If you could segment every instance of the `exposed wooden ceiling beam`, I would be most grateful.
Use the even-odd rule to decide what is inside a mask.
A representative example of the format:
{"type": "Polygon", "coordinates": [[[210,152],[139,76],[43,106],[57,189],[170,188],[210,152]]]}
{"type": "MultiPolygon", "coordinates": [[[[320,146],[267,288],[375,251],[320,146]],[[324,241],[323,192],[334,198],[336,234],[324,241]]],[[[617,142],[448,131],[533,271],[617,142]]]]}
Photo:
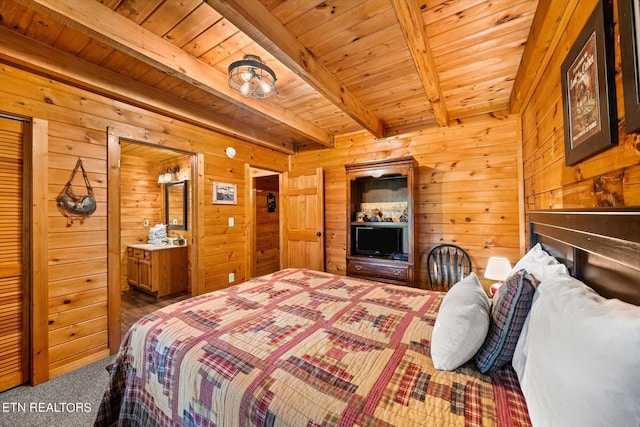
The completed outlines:
{"type": "Polygon", "coordinates": [[[538,87],[538,83],[542,76],[562,36],[567,23],[576,7],[578,0],[540,0],[537,7],[519,68],[514,83],[510,99],[510,113],[515,114],[520,114],[531,98],[533,94],[534,89],[538,87]]]}
{"type": "Polygon", "coordinates": [[[96,1],[76,0],[17,0],[19,3],[52,17],[67,25],[166,73],[174,76],[238,106],[276,122],[280,122],[295,129],[316,142],[329,147],[334,147],[334,138],[328,132],[284,109],[263,100],[246,98],[232,91],[228,85],[227,76],[150,31],[138,25],[96,1]]]}
{"type": "Polygon", "coordinates": [[[449,127],[449,119],[448,114],[439,80],[434,58],[430,48],[425,26],[420,9],[420,6],[417,0],[392,0],[391,2],[394,8],[409,49],[438,124],[442,127],[449,127]]]}
{"type": "Polygon", "coordinates": [[[29,68],[90,91],[105,96],[207,128],[216,130],[226,135],[234,137],[292,155],[296,148],[288,141],[273,141],[260,137],[259,133],[247,128],[239,129],[236,122],[227,117],[221,116],[212,111],[206,111],[188,102],[151,87],[146,87],[119,74],[88,62],[75,56],[62,52],[7,29],[0,27],[0,60],[29,68]]]}
{"type": "Polygon", "coordinates": [[[384,124],[330,72],[311,52],[294,37],[290,33],[286,27],[276,18],[260,2],[253,0],[204,0],[212,7],[244,33],[269,52],[288,68],[294,72],[339,108],[356,121],[377,138],[384,137],[384,124]]]}

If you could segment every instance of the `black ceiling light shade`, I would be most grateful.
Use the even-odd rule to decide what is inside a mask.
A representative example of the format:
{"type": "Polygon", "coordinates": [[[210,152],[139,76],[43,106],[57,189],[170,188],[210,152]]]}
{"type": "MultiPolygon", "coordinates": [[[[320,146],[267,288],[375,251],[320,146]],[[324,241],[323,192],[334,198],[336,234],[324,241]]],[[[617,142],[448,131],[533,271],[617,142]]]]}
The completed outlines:
{"type": "Polygon", "coordinates": [[[245,55],[243,60],[236,61],[231,64],[228,69],[229,77],[229,84],[230,88],[246,97],[257,98],[266,98],[275,93],[275,85],[276,77],[274,71],[264,64],[258,56],[252,55],[245,55]]]}

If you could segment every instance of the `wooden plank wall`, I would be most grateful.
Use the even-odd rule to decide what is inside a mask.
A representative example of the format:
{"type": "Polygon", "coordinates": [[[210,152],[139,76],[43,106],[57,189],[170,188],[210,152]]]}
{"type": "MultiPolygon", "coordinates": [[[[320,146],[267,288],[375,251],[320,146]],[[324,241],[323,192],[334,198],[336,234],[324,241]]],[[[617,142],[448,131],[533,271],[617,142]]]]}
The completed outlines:
{"type": "Polygon", "coordinates": [[[228,285],[228,272],[235,272],[236,282],[244,279],[244,181],[244,166],[246,162],[258,167],[285,171],[288,166],[288,157],[284,154],[251,144],[88,92],[6,64],[0,64],[0,111],[47,120],[49,124],[48,210],[49,280],[49,375],[54,377],[108,355],[107,324],[107,170],[107,126],[138,126],[155,135],[162,135],[161,144],[168,147],[174,144],[173,138],[192,141],[193,150],[204,155],[205,201],[196,201],[204,206],[205,289],[213,289],[228,285]],[[88,219],[70,224],[56,208],[55,198],[66,183],[78,157],[82,158],[98,202],[98,210],[88,219]],[[238,206],[212,205],[212,184],[214,180],[238,184],[238,206]],[[224,148],[233,145],[239,154],[232,160],[225,157],[224,148]],[[235,217],[236,228],[229,228],[227,221],[230,216],[235,217]]]}
{"type": "Polygon", "coordinates": [[[127,245],[134,244],[147,243],[149,228],[154,225],[164,223],[162,187],[157,181],[159,170],[159,165],[138,156],[122,155],[121,160],[121,256],[121,267],[120,271],[121,281],[121,290],[130,289],[127,280],[127,256],[126,249],[127,245]],[[148,227],[144,227],[144,218],[150,222],[148,227]]]}
{"type": "Polygon", "coordinates": [[[574,8],[568,8],[565,12],[569,18],[562,21],[568,22],[567,27],[558,29],[562,36],[540,81],[524,111],[522,119],[523,132],[524,182],[526,209],[586,208],[616,206],[640,206],[640,152],[639,135],[628,135],[625,130],[623,92],[619,43],[620,37],[617,25],[617,0],[614,15],[616,20],[615,69],[619,145],[569,167],[565,166],[564,154],[563,111],[560,67],[565,57],[595,6],[597,0],[580,0],[574,8]]]}
{"type": "Polygon", "coordinates": [[[204,264],[208,266],[203,292],[209,292],[229,286],[229,273],[234,273],[236,282],[242,281],[247,273],[244,265],[245,231],[243,226],[245,219],[245,175],[243,162],[239,161],[237,157],[232,159],[207,157],[205,161],[205,176],[210,177],[205,180],[204,196],[205,194],[204,220],[208,238],[205,244],[204,253],[204,264]],[[220,204],[213,204],[213,182],[220,182],[237,185],[236,192],[237,205],[220,204]],[[234,226],[229,227],[229,218],[233,218],[234,226]]]}
{"type": "MultiPolygon", "coordinates": [[[[431,129],[401,137],[378,140],[363,132],[337,139],[336,149],[303,153],[292,156],[292,169],[322,166],[325,173],[325,209],[326,271],[345,275],[346,267],[346,185],[345,164],[413,155],[419,164],[417,200],[419,247],[417,259],[417,275],[420,286],[426,287],[425,263],[428,252],[433,246],[442,243],[454,243],[467,250],[474,264],[474,270],[481,279],[489,256],[505,256],[515,262],[520,256],[517,150],[519,123],[517,117],[483,117],[444,129],[431,129]]],[[[491,282],[485,280],[483,284],[488,287],[491,282]]]]}
{"type": "Polygon", "coordinates": [[[280,252],[279,248],[280,244],[279,221],[280,207],[278,175],[272,175],[254,178],[254,188],[256,192],[255,201],[256,218],[255,222],[256,226],[255,249],[253,260],[256,276],[267,274],[278,270],[280,262],[280,252]],[[276,210],[270,213],[267,208],[267,194],[274,194],[276,201],[276,210]]]}

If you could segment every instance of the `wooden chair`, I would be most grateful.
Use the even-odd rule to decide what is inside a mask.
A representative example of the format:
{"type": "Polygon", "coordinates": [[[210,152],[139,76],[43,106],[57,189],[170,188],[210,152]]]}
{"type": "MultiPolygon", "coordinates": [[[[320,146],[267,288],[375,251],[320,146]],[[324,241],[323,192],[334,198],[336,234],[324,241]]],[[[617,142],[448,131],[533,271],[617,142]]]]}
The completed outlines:
{"type": "Polygon", "coordinates": [[[450,288],[454,284],[469,274],[472,270],[472,263],[467,253],[461,248],[455,245],[449,244],[442,244],[435,247],[429,252],[427,260],[427,269],[429,281],[429,285],[431,289],[445,290],[450,288]]]}

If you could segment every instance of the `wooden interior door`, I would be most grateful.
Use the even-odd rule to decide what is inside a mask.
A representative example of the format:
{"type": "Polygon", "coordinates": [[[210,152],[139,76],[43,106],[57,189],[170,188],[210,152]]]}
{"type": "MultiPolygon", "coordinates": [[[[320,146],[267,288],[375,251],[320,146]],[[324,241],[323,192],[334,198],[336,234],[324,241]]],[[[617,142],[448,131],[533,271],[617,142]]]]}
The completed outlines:
{"type": "Polygon", "coordinates": [[[323,272],[325,268],[324,245],[324,198],[323,173],[321,168],[310,170],[286,172],[281,175],[281,198],[283,206],[280,221],[282,231],[281,268],[306,268],[323,272]]]}
{"type": "Polygon", "coordinates": [[[28,363],[28,314],[26,310],[27,289],[24,262],[24,247],[26,239],[24,223],[24,134],[26,123],[0,116],[0,392],[24,383],[28,381],[29,368],[28,363]]]}

